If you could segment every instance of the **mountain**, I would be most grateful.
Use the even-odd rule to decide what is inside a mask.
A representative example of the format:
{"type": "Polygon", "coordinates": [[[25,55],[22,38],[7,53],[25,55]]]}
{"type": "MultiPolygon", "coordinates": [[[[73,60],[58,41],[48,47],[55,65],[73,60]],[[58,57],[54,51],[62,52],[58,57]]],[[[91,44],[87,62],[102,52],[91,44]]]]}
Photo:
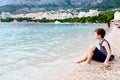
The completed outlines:
{"type": "Polygon", "coordinates": [[[114,0],[116,1],[112,0],[0,0],[0,12],[7,11],[11,12],[12,13],[19,12],[17,13],[22,12],[27,12],[43,10],[51,10],[66,9],[70,8],[74,9],[76,8],[83,9],[92,9],[90,8],[94,9],[103,10],[107,10],[115,8],[119,8],[120,6],[120,0],[114,0]]]}
{"type": "Polygon", "coordinates": [[[67,6],[71,5],[74,6],[81,6],[85,4],[86,5],[90,4],[93,5],[99,3],[100,3],[105,0],[0,0],[0,4],[1,6],[8,5],[15,5],[13,4],[22,5],[24,4],[25,6],[25,4],[32,5],[30,4],[35,5],[45,5],[48,4],[46,5],[52,4],[60,6],[66,5],[67,6]]]}
{"type": "Polygon", "coordinates": [[[120,0],[107,0],[103,1],[103,2],[96,5],[91,6],[90,8],[94,9],[98,8],[100,10],[104,10],[104,11],[113,9],[118,8],[120,9],[120,0]]]}

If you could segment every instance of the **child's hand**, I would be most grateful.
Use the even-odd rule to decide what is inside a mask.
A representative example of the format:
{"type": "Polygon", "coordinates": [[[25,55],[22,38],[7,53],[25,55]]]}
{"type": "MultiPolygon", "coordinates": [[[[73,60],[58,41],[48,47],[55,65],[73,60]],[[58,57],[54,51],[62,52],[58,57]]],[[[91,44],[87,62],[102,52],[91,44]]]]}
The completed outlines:
{"type": "Polygon", "coordinates": [[[110,63],[105,61],[103,64],[104,66],[104,68],[108,68],[110,65],[108,64],[110,63]]]}

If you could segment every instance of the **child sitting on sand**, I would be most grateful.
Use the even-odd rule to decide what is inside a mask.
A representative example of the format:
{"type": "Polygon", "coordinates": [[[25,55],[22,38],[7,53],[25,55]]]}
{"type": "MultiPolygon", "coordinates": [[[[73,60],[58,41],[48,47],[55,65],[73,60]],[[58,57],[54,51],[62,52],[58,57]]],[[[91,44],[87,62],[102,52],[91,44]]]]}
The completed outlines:
{"type": "Polygon", "coordinates": [[[113,54],[111,52],[111,48],[109,42],[105,39],[104,38],[105,34],[105,30],[102,28],[97,28],[95,31],[95,38],[99,40],[100,51],[96,46],[93,45],[91,46],[89,51],[86,55],[85,53],[85,56],[84,56],[79,60],[75,62],[78,63],[84,62],[86,64],[90,64],[92,59],[100,62],[105,62],[103,64],[105,68],[109,67],[109,61],[112,61],[114,58],[114,56],[110,54],[113,54]]]}

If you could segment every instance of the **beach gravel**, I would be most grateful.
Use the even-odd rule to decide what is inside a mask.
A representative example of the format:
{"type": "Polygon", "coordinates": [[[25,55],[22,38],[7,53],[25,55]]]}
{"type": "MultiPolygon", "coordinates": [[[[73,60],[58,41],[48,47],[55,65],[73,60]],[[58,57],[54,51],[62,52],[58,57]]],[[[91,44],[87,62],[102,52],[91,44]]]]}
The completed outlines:
{"type": "Polygon", "coordinates": [[[112,49],[112,52],[115,56],[115,60],[111,62],[110,63],[110,67],[106,69],[104,69],[103,64],[104,63],[93,61],[92,62],[90,65],[81,64],[77,64],[79,65],[69,73],[67,74],[63,80],[120,80],[120,29],[116,28],[113,28],[109,35],[108,34],[107,39],[111,45],[112,49]]]}

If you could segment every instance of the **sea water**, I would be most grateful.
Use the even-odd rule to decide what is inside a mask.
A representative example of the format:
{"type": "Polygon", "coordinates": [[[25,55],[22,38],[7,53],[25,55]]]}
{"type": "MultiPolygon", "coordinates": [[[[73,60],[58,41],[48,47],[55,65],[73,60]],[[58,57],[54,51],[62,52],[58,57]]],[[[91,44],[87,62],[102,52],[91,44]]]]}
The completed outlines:
{"type": "Polygon", "coordinates": [[[81,57],[88,49],[90,45],[95,43],[97,42],[95,38],[94,37],[94,29],[101,27],[106,28],[104,24],[60,24],[48,23],[44,24],[40,23],[0,23],[0,80],[61,80],[75,65],[72,61],[73,59],[77,57],[81,57]]]}

